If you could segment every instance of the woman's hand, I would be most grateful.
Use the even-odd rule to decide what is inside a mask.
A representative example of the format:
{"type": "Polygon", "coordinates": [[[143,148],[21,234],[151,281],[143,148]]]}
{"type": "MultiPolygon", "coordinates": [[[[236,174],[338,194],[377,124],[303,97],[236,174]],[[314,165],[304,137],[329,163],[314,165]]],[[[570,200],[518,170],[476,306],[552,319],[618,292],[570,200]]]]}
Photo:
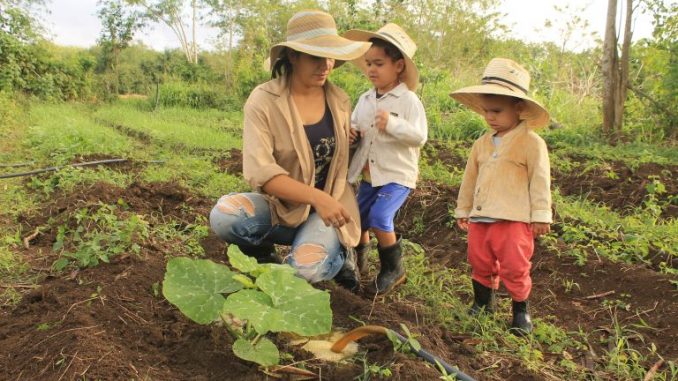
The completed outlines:
{"type": "Polygon", "coordinates": [[[381,109],[376,111],[374,126],[380,131],[385,132],[388,121],[389,115],[390,114],[386,111],[381,109]]]}
{"type": "Polygon", "coordinates": [[[323,191],[317,190],[314,195],[312,205],[316,212],[324,222],[326,226],[332,226],[336,228],[339,228],[352,221],[351,217],[342,204],[323,191]]]}
{"type": "Polygon", "coordinates": [[[464,231],[468,231],[469,224],[468,219],[469,218],[458,218],[456,221],[459,228],[464,231]]]}
{"type": "Polygon", "coordinates": [[[534,222],[536,223],[531,223],[531,229],[534,236],[537,237],[544,235],[550,232],[550,224],[546,223],[538,223],[534,222]]]}

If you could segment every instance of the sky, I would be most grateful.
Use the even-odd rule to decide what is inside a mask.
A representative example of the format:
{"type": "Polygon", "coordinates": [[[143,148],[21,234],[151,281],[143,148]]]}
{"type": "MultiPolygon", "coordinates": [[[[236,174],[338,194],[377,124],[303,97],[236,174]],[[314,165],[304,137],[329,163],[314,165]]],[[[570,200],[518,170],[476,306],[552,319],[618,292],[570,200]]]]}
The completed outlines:
{"type": "MultiPolygon", "coordinates": [[[[500,20],[511,27],[510,36],[532,42],[550,41],[562,45],[565,20],[570,19],[575,15],[579,15],[590,24],[586,34],[578,33],[567,40],[566,48],[572,50],[581,50],[594,45],[594,38],[587,35],[593,32],[596,37],[602,39],[604,31],[607,8],[607,0],[503,0],[498,11],[506,15],[500,20]],[[569,7],[566,11],[560,13],[553,8],[556,4],[562,7],[569,7]],[[546,20],[552,20],[552,28],[544,28],[546,20]]],[[[94,45],[99,35],[101,27],[96,14],[97,8],[97,0],[48,0],[47,7],[50,12],[43,16],[44,25],[51,34],[53,41],[60,45],[87,47],[94,45]]],[[[155,23],[136,35],[136,39],[157,50],[180,47],[178,41],[168,27],[155,23]]],[[[651,16],[640,14],[636,16],[634,30],[634,40],[651,37],[652,29],[651,16]]],[[[212,49],[216,42],[217,31],[202,26],[198,30],[197,41],[202,49],[212,49]]]]}

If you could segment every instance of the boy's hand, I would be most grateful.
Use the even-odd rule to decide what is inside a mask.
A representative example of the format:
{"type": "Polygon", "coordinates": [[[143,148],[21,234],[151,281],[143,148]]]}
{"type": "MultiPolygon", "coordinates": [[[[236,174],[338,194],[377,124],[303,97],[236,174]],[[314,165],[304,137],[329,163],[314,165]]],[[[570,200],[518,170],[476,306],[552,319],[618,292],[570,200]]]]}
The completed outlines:
{"type": "Polygon", "coordinates": [[[361,135],[359,131],[353,128],[351,128],[349,134],[349,144],[352,145],[360,140],[361,135]]]}
{"type": "Polygon", "coordinates": [[[374,126],[380,131],[385,131],[388,122],[389,114],[387,111],[381,109],[376,111],[374,126]]]}
{"type": "Polygon", "coordinates": [[[457,225],[460,229],[464,231],[468,231],[469,224],[468,222],[468,218],[460,218],[456,220],[457,224],[457,225]]]}
{"type": "Polygon", "coordinates": [[[533,233],[534,236],[537,237],[544,235],[550,232],[550,224],[546,223],[538,223],[534,222],[536,223],[531,223],[531,229],[533,233]]]}

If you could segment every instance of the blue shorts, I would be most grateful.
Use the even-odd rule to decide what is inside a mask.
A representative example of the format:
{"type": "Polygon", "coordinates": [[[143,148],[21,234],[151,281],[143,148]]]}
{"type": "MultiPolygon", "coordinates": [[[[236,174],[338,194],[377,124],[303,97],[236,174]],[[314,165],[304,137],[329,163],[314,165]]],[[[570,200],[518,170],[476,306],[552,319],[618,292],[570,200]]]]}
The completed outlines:
{"type": "Polygon", "coordinates": [[[357,198],[361,220],[361,228],[363,232],[373,228],[386,232],[394,232],[394,219],[397,212],[409,195],[411,189],[400,184],[392,183],[377,187],[373,187],[369,182],[362,181],[359,186],[357,198]]]}

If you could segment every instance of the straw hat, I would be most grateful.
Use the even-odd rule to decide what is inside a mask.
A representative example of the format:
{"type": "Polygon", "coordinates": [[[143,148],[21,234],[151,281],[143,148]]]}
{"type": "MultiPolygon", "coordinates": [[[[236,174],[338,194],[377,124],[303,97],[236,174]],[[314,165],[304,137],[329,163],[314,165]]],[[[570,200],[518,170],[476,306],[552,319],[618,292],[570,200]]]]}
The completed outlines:
{"type": "Polygon", "coordinates": [[[286,40],[273,46],[270,51],[269,64],[273,65],[280,56],[285,47],[317,57],[331,58],[337,60],[335,67],[340,66],[345,61],[352,60],[363,55],[370,47],[369,43],[351,41],[338,35],[335,21],[330,14],[317,10],[305,10],[297,13],[289,20],[287,25],[286,40]]]}
{"type": "MultiPolygon", "coordinates": [[[[418,84],[419,75],[415,64],[412,59],[417,49],[416,45],[414,42],[400,26],[389,22],[376,32],[372,32],[356,29],[350,30],[344,34],[347,39],[358,41],[368,41],[372,38],[376,38],[387,41],[395,46],[403,55],[405,62],[405,68],[401,76],[400,80],[405,83],[410,90],[415,91],[418,84]]],[[[367,66],[365,60],[361,58],[353,61],[363,72],[367,74],[367,66]]]]}
{"type": "Polygon", "coordinates": [[[533,99],[528,95],[530,82],[530,75],[528,71],[520,65],[510,59],[502,58],[493,58],[485,68],[480,85],[467,87],[457,90],[450,94],[454,99],[470,108],[479,114],[484,115],[484,111],[482,107],[481,98],[481,94],[490,94],[510,96],[524,100],[526,105],[525,110],[521,112],[520,119],[525,120],[529,128],[538,128],[547,125],[549,120],[549,113],[541,104],[533,99]]]}

